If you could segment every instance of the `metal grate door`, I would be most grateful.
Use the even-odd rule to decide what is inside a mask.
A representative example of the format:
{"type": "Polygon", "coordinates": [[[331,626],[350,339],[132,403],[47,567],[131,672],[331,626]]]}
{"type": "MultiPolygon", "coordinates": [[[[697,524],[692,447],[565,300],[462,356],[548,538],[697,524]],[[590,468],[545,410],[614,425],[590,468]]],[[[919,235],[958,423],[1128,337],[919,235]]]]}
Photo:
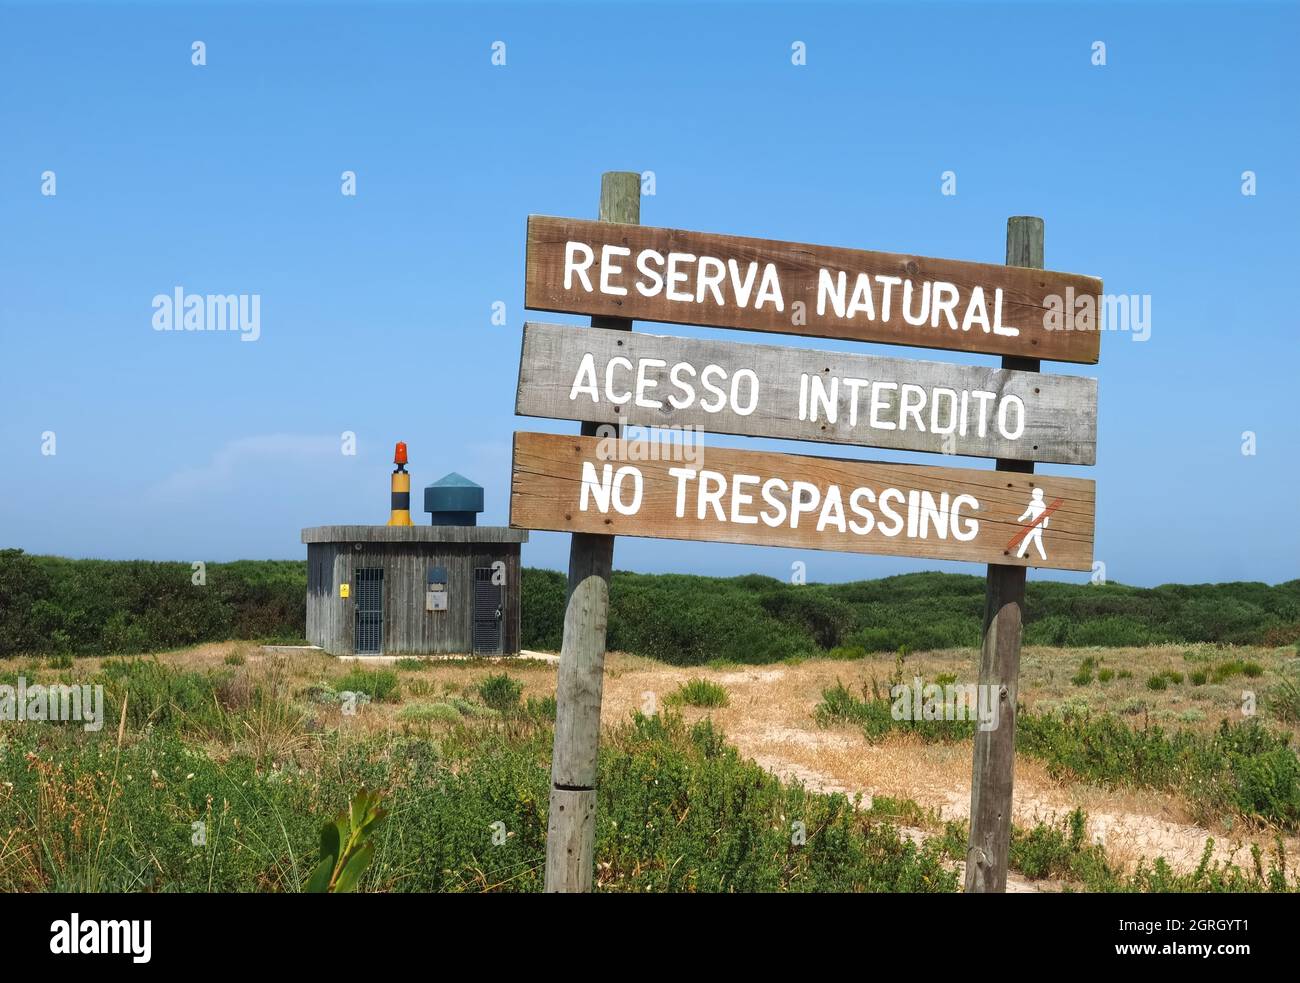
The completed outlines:
{"type": "Polygon", "coordinates": [[[473,640],[474,653],[487,655],[501,654],[504,595],[504,586],[493,583],[493,569],[489,567],[475,568],[473,640]]]}
{"type": "Polygon", "coordinates": [[[383,631],[383,568],[362,568],[355,572],[355,586],[354,609],[355,613],[354,650],[355,654],[378,654],[382,653],[383,631]]]}

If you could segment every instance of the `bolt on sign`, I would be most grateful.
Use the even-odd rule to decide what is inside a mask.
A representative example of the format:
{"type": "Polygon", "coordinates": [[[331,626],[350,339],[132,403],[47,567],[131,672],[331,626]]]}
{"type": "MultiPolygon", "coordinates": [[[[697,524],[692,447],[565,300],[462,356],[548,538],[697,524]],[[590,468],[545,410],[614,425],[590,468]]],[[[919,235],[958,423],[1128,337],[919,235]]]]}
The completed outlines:
{"type": "Polygon", "coordinates": [[[995,471],[842,460],[716,448],[691,461],[662,460],[640,441],[516,432],[510,521],[525,528],[580,533],[753,544],[1089,571],[1092,565],[1095,487],[1091,480],[995,471]]]}
{"type": "Polygon", "coordinates": [[[516,407],[517,415],[649,427],[690,427],[718,433],[880,447],[1004,459],[1090,465],[1096,462],[1096,379],[915,360],[692,339],[529,322],[525,325],[516,407]]]}
{"type": "Polygon", "coordinates": [[[537,310],[770,332],[1085,363],[1098,362],[1101,283],[1097,278],[1034,269],[630,225],[531,215],[528,222],[525,307],[537,310]]]}

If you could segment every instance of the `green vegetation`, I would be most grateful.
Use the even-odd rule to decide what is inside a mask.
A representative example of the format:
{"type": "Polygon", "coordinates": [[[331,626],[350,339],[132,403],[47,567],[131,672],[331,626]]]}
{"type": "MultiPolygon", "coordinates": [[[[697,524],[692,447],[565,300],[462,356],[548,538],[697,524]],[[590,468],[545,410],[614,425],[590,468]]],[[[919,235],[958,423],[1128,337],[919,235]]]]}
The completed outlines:
{"type": "Polygon", "coordinates": [[[333,820],[323,824],[320,841],[320,859],[306,887],[307,893],[349,893],[355,891],[361,878],[374,856],[373,831],[387,813],[379,805],[380,797],[363,788],[354,796],[347,809],[333,820]]]}
{"type": "MultiPolygon", "coordinates": [[[[832,652],[840,659],[864,658],[871,653],[978,646],[984,606],[984,578],[970,575],[920,573],[838,585],[794,585],[759,575],[725,578],[614,573],[609,647],[681,665],[700,665],[721,660],[752,665],[832,652]]],[[[305,561],[245,561],[206,565],[204,586],[195,585],[190,564],[62,559],[0,549],[0,653],[129,654],[229,639],[296,642],[305,634],[305,561]]],[[[1034,581],[1028,585],[1026,645],[1128,646],[1206,642],[1279,646],[1300,641],[1300,580],[1279,584],[1167,585],[1155,588],[1034,581]]],[[[557,650],[561,642],[566,585],[563,574],[525,568],[522,580],[522,639],[525,648],[557,650]]],[[[1213,669],[1216,681],[1257,671],[1256,665],[1226,663],[1213,669]]]]}
{"type": "MultiPolygon", "coordinates": [[[[1059,822],[1040,823],[1030,830],[1013,826],[1009,859],[1010,867],[1031,879],[1053,878],[1075,884],[1084,891],[1104,893],[1130,892],[1187,893],[1300,892],[1300,880],[1288,874],[1286,853],[1280,836],[1266,866],[1263,851],[1257,846],[1250,850],[1251,864],[1246,869],[1232,862],[1214,861],[1214,839],[1207,839],[1198,867],[1186,873],[1177,873],[1161,858],[1152,863],[1142,859],[1130,875],[1114,869],[1100,846],[1087,842],[1085,813],[1077,808],[1059,822]]],[[[958,844],[964,855],[966,828],[950,822],[944,838],[950,851],[958,844]]]]}
{"type": "Polygon", "coordinates": [[[504,714],[511,713],[519,708],[524,684],[504,673],[488,676],[477,685],[478,694],[486,706],[504,714]]]}
{"type": "Polygon", "coordinates": [[[353,668],[335,684],[334,688],[338,693],[349,692],[363,693],[374,700],[382,702],[395,702],[399,699],[400,687],[399,677],[395,671],[383,669],[371,670],[360,668],[353,668]]]}
{"type": "Polygon", "coordinates": [[[664,701],[670,705],[687,705],[704,708],[724,707],[728,705],[729,699],[726,689],[720,685],[704,679],[692,679],[667,696],[664,701]]]}
{"type": "Polygon", "coordinates": [[[1097,660],[1092,656],[1084,658],[1081,663],[1079,668],[1075,675],[1071,678],[1071,683],[1077,687],[1087,686],[1094,680],[1094,672],[1097,666],[1097,660]]]}
{"type": "MultiPolygon", "coordinates": [[[[128,707],[125,724],[91,732],[72,726],[0,723],[0,891],[536,891],[542,888],[552,732],[542,700],[522,704],[538,711],[510,718],[459,697],[401,714],[428,727],[421,737],[344,724],[307,731],[302,717],[323,712],[320,704],[297,706],[282,686],[244,670],[201,673],[167,668],[151,660],[130,660],[102,676],[108,704],[128,707]],[[220,729],[225,691],[259,692],[280,705],[278,733],[285,742],[271,755],[258,755],[239,736],[260,720],[246,703],[234,727],[220,729]]],[[[636,717],[602,737],[596,839],[597,889],[614,891],[955,891],[957,879],[936,846],[917,847],[888,823],[839,795],[820,795],[782,782],[736,753],[707,721],[690,728],[678,716],[636,717]]],[[[496,681],[485,689],[497,695],[518,691],[496,681]]]]}
{"type": "MultiPolygon", "coordinates": [[[[1254,719],[1238,722],[1223,721],[1212,735],[1188,730],[1169,733],[1158,726],[1132,728],[1113,714],[1094,715],[1069,711],[1058,714],[1033,714],[1021,708],[1016,715],[1016,751],[1044,760],[1052,774],[1106,786],[1124,786],[1173,792],[1185,797],[1201,821],[1210,822],[1229,816],[1293,831],[1300,828],[1300,762],[1287,734],[1274,733],[1254,719]]],[[[861,726],[868,739],[877,740],[891,732],[915,733],[927,740],[944,741],[968,737],[974,733],[974,721],[896,719],[890,704],[873,683],[871,692],[864,686],[861,698],[840,684],[826,689],[814,715],[822,726],[846,723],[861,726]]]]}
{"type": "Polygon", "coordinates": [[[395,660],[393,666],[395,669],[403,671],[423,671],[434,667],[437,663],[433,660],[416,657],[403,657],[395,660]]]}

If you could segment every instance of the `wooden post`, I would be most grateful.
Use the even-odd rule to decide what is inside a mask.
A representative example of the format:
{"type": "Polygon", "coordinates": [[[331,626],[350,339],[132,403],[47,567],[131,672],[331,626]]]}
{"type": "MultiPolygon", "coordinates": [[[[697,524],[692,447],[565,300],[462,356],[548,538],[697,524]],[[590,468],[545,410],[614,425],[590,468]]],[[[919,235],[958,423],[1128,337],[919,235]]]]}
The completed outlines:
{"type": "MultiPolygon", "coordinates": [[[[966,893],[1005,893],[1012,812],[1015,722],[1026,575],[1026,567],[990,564],[987,571],[986,601],[979,684],[998,689],[999,725],[991,731],[977,730],[974,745],[969,839],[965,875],[966,893]]],[[[1044,265],[1044,224],[1041,218],[1020,215],[1007,220],[1006,265],[1042,269],[1044,265]]],[[[1003,356],[1002,368],[1038,372],[1039,359],[1003,356]]],[[[997,470],[1032,474],[1033,462],[997,459],[997,470]]]]}
{"type": "MultiPolygon", "coordinates": [[[[571,541],[567,601],[557,688],[556,718],[548,822],[545,886],[547,892],[590,892],[593,878],[597,763],[605,650],[614,536],[574,534],[571,541]]],[[[638,225],[640,220],[640,175],[634,172],[607,172],[602,176],[599,221],[638,225]]],[[[592,317],[592,327],[632,330],[631,319],[592,317]]],[[[583,422],[582,435],[596,436],[598,424],[583,422]]]]}

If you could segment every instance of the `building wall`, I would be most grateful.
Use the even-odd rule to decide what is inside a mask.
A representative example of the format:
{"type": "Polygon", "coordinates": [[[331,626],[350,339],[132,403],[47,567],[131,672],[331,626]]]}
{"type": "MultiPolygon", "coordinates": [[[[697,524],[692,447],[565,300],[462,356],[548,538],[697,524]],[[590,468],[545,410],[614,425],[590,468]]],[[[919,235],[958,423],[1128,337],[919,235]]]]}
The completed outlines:
{"type": "Polygon", "coordinates": [[[377,566],[384,570],[384,654],[470,654],[473,648],[473,604],[475,568],[492,566],[498,560],[505,564],[505,602],[503,614],[502,653],[517,654],[520,644],[520,607],[521,577],[520,546],[516,543],[392,543],[362,542],[359,551],[353,543],[308,543],[307,639],[334,654],[353,654],[354,597],[340,598],[339,584],[354,584],[355,570],[377,566]],[[447,568],[448,611],[426,612],[425,596],[428,570],[436,565],[447,568]]]}

